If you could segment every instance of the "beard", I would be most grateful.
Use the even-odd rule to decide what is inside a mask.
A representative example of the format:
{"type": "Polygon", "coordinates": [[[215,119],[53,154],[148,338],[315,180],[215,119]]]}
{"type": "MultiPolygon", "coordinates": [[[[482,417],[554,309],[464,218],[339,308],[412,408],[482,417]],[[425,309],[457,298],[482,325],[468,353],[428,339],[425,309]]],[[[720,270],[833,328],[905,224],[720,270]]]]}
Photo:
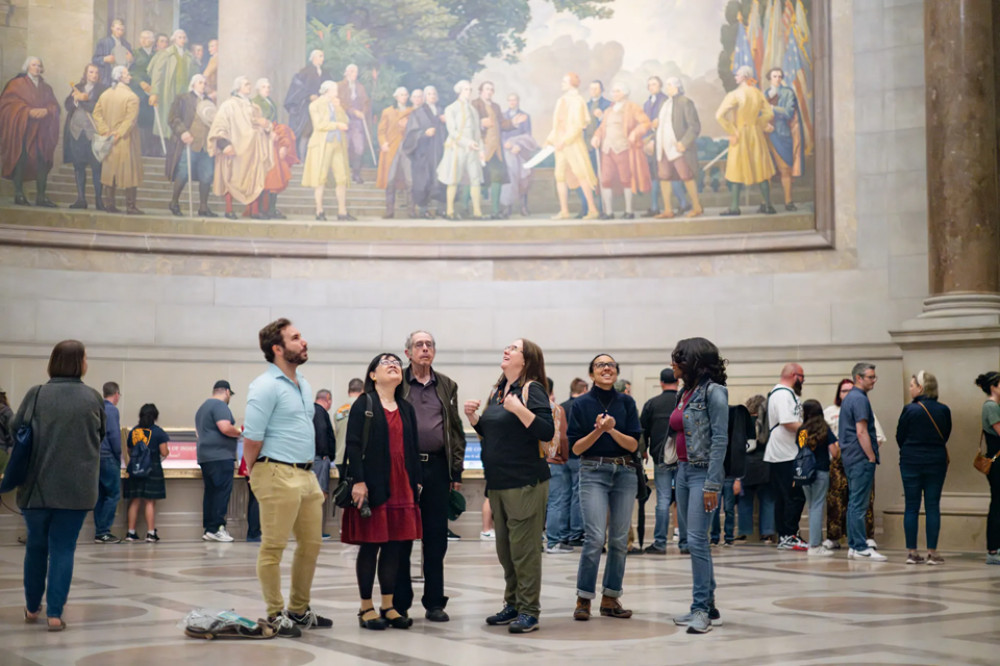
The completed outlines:
{"type": "Polygon", "coordinates": [[[802,381],[797,379],[793,385],[792,388],[797,397],[802,395],[802,381]]]}
{"type": "Polygon", "coordinates": [[[308,352],[306,348],[297,353],[291,353],[286,348],[284,355],[286,362],[296,366],[304,364],[308,359],[308,352]]]}

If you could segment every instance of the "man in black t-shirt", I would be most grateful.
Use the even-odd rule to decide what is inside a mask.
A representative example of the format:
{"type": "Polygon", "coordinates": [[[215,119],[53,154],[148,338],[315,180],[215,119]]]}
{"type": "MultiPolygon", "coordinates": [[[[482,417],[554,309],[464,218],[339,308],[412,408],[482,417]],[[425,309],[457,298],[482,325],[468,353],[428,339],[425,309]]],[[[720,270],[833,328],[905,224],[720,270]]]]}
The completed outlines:
{"type": "Polygon", "coordinates": [[[201,468],[204,487],[203,508],[203,540],[209,541],[232,542],[233,538],[226,529],[226,513],[232,489],[238,438],[241,434],[228,405],[233,393],[227,380],[219,380],[214,384],[212,397],[206,400],[196,412],[195,423],[197,434],[197,460],[201,468]]]}
{"type": "Polygon", "coordinates": [[[673,479],[677,469],[676,451],[667,452],[665,462],[665,445],[669,429],[669,419],[676,406],[678,383],[671,368],[664,368],[659,375],[662,392],[645,403],[640,414],[640,421],[643,431],[640,447],[649,453],[654,463],[654,476],[656,491],[654,542],[644,550],[649,554],[665,554],[669,527],[669,506],[671,502],[673,479]]]}
{"type": "MultiPolygon", "coordinates": [[[[331,420],[328,412],[332,406],[332,393],[327,389],[321,389],[316,393],[313,421],[315,433],[315,455],[313,469],[325,499],[329,498],[329,492],[331,461],[335,458],[336,448],[336,440],[331,420]]],[[[325,524],[327,513],[325,509],[323,514],[324,528],[321,535],[326,541],[330,536],[325,529],[325,524]]]]}

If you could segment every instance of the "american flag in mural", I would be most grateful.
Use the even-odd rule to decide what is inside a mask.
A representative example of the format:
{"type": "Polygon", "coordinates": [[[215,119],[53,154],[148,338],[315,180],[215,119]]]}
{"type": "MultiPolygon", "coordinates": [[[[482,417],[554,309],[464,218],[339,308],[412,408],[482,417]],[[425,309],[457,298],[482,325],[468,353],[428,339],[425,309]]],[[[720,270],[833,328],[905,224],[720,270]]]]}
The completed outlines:
{"type": "Polygon", "coordinates": [[[754,79],[758,79],[756,66],[745,26],[744,26],[741,20],[738,24],[738,33],[732,60],[732,71],[734,76],[741,66],[749,66],[754,73],[754,79]]]}
{"type": "Polygon", "coordinates": [[[794,89],[803,121],[805,137],[805,150],[807,155],[813,154],[813,104],[812,85],[813,81],[809,43],[809,32],[804,9],[800,0],[798,0],[798,6],[795,17],[790,26],[782,67],[785,75],[785,82],[794,89]]]}

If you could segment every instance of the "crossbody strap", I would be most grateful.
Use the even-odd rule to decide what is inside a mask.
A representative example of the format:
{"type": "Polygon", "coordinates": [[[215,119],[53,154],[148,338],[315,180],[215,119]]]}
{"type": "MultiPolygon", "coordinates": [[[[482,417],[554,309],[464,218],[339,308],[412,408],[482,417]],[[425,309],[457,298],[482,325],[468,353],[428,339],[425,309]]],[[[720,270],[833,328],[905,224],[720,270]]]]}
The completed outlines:
{"type": "Polygon", "coordinates": [[[931,421],[940,438],[944,441],[945,439],[942,433],[935,420],[927,408],[921,401],[916,402],[921,406],[931,421]]]}

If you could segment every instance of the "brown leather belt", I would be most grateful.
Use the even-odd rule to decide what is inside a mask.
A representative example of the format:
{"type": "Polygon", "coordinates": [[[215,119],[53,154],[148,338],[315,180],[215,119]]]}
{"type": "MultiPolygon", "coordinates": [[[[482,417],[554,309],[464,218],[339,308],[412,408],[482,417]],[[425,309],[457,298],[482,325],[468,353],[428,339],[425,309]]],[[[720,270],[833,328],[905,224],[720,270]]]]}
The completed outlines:
{"type": "Polygon", "coordinates": [[[630,457],[614,457],[592,456],[581,456],[581,460],[591,461],[600,463],[618,465],[635,468],[634,460],[630,457]]]}

